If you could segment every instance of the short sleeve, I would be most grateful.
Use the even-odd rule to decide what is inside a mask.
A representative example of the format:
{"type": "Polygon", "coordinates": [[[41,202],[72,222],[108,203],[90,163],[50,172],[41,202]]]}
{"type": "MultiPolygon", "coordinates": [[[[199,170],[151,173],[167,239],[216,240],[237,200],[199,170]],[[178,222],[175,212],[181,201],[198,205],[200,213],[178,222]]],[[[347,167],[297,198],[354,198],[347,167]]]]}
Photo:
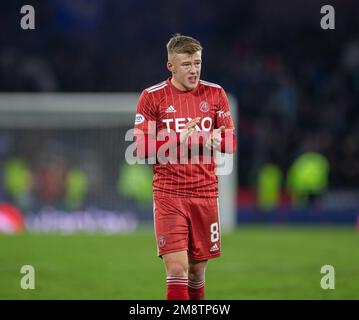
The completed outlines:
{"type": "Polygon", "coordinates": [[[215,128],[219,128],[222,126],[224,126],[226,130],[227,129],[234,129],[233,121],[230,109],[227,95],[223,88],[221,88],[219,94],[219,99],[218,107],[215,118],[215,128]]]}
{"type": "Polygon", "coordinates": [[[139,129],[143,134],[148,134],[153,131],[151,130],[156,127],[156,108],[152,101],[149,93],[145,89],[141,94],[138,101],[136,113],[135,122],[134,129],[135,127],[135,134],[139,129]]]}

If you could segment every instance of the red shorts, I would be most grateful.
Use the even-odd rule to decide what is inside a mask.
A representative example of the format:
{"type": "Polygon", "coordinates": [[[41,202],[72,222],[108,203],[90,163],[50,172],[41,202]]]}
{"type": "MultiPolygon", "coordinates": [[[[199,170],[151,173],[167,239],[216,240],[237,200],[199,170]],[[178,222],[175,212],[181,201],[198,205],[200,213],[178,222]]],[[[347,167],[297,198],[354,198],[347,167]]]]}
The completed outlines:
{"type": "Polygon", "coordinates": [[[154,200],[154,219],[158,256],[173,252],[188,251],[188,256],[195,260],[205,260],[220,256],[220,228],[218,210],[218,198],[186,198],[159,198],[154,200]]]}

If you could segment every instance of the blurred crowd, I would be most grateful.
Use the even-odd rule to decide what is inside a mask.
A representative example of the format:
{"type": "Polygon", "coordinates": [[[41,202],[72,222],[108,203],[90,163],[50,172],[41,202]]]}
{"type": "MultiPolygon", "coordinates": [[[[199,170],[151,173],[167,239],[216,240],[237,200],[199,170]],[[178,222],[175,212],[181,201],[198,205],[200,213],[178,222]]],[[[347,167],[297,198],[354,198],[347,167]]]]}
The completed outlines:
{"type": "Polygon", "coordinates": [[[239,144],[238,171],[240,185],[254,185],[259,168],[268,163],[277,164],[285,175],[293,162],[302,152],[313,151],[323,154],[328,160],[330,167],[330,186],[334,188],[358,188],[359,174],[359,26],[358,22],[359,6],[355,1],[333,2],[336,12],[336,30],[321,30],[320,25],[320,1],[292,2],[277,0],[275,5],[264,0],[207,2],[203,1],[158,2],[136,1],[88,0],[53,0],[34,3],[36,14],[36,30],[23,31],[17,23],[20,18],[20,4],[15,1],[3,4],[0,13],[0,28],[7,31],[0,34],[0,91],[7,92],[29,91],[34,92],[54,91],[69,92],[137,92],[169,76],[165,68],[166,56],[165,43],[172,34],[178,32],[198,38],[204,46],[203,59],[203,79],[220,84],[238,99],[239,124],[238,129],[239,144]]]}
{"type": "Polygon", "coordinates": [[[16,204],[17,207],[27,212],[38,211],[45,207],[55,207],[62,210],[68,211],[94,207],[111,210],[133,208],[136,204],[141,206],[152,201],[152,170],[150,166],[132,166],[127,164],[123,156],[127,147],[122,140],[127,130],[126,128],[109,127],[107,128],[77,129],[68,130],[54,129],[16,129],[0,130],[0,205],[3,201],[16,204]]]}

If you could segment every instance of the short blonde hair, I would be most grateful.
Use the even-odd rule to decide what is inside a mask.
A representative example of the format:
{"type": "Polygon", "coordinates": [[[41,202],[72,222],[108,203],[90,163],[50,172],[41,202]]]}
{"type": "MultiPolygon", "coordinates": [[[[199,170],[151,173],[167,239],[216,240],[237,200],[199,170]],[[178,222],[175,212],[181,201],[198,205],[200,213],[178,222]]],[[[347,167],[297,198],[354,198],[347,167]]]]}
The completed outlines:
{"type": "Polygon", "coordinates": [[[166,46],[167,50],[168,56],[175,54],[179,54],[186,53],[191,55],[198,51],[202,51],[203,49],[199,41],[189,36],[185,36],[178,33],[177,33],[170,38],[166,46]]]}

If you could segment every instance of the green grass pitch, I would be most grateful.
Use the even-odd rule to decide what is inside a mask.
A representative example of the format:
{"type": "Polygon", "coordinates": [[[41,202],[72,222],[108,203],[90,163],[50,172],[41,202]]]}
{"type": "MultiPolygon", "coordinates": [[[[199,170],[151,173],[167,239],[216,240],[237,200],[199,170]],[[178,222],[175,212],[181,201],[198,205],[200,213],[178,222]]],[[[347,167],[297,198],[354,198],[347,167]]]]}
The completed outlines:
{"type": "MultiPolygon", "coordinates": [[[[165,299],[165,276],[162,261],[157,257],[153,232],[145,230],[123,235],[83,234],[67,235],[45,234],[0,235],[0,299],[165,299]],[[20,288],[21,267],[27,264],[35,267],[35,290],[24,290],[20,288]]],[[[209,261],[206,277],[206,297],[213,300],[232,299],[359,299],[359,232],[352,227],[336,227],[332,226],[312,227],[292,227],[284,226],[262,226],[240,227],[235,232],[222,235],[222,257],[209,261]],[[335,290],[323,290],[320,285],[321,278],[325,275],[320,273],[321,267],[328,264],[335,268],[335,290]]]]}

